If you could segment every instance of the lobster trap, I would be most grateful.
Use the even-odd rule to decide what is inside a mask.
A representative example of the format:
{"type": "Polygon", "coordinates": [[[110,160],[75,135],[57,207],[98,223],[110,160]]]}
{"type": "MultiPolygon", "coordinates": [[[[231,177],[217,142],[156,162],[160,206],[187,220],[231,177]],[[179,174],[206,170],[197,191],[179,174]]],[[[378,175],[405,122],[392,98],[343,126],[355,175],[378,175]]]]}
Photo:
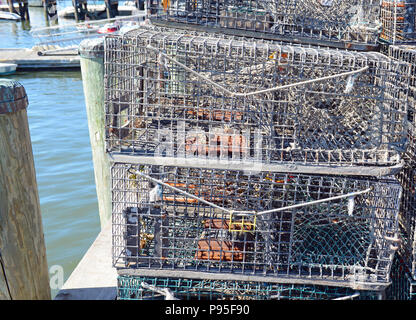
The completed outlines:
{"type": "Polygon", "coordinates": [[[380,40],[392,44],[397,44],[416,43],[416,0],[381,0],[381,13],[380,18],[382,25],[382,31],[380,35],[380,40]]]}
{"type": "Polygon", "coordinates": [[[416,46],[404,45],[391,45],[388,49],[388,54],[391,58],[401,62],[407,63],[409,66],[409,70],[410,70],[408,82],[403,84],[403,88],[408,88],[408,114],[407,118],[408,122],[408,142],[406,154],[404,155],[407,163],[415,163],[416,145],[416,46]]]}
{"type": "Polygon", "coordinates": [[[117,281],[117,299],[120,300],[380,300],[380,293],[375,291],[358,291],[350,288],[323,286],[316,285],[284,284],[243,281],[235,281],[204,279],[194,279],[186,278],[141,276],[119,275],[117,281]]]}
{"type": "Polygon", "coordinates": [[[287,170],[287,164],[313,168],[310,173],[323,168],[321,174],[350,174],[354,167],[358,175],[386,175],[401,163],[401,155],[406,145],[407,123],[407,91],[401,87],[408,77],[408,64],[398,62],[378,53],[362,53],[279,45],[271,43],[190,35],[182,33],[153,31],[148,29],[138,29],[121,36],[108,36],[105,40],[105,84],[106,138],[107,150],[113,154],[127,154],[137,156],[166,157],[258,163],[275,165],[275,171],[287,170]]]}
{"type": "Polygon", "coordinates": [[[376,47],[378,38],[381,31],[380,12],[380,2],[376,0],[356,0],[352,1],[342,0],[317,1],[299,0],[288,1],[284,0],[266,0],[260,1],[242,0],[227,0],[221,1],[207,0],[201,1],[179,0],[147,0],[148,15],[153,23],[191,28],[201,30],[219,31],[223,33],[233,33],[244,34],[259,38],[264,37],[281,40],[298,41],[305,43],[360,50],[370,50],[376,47]]]}
{"type": "Polygon", "coordinates": [[[158,270],[188,274],[208,274],[210,279],[216,276],[237,280],[256,277],[261,281],[277,282],[282,279],[299,280],[306,279],[313,283],[336,283],[343,286],[368,289],[388,285],[392,257],[397,245],[398,214],[401,188],[397,181],[358,178],[265,172],[250,173],[240,170],[228,170],[170,166],[115,163],[112,168],[113,236],[113,266],[119,269],[158,270]]]}

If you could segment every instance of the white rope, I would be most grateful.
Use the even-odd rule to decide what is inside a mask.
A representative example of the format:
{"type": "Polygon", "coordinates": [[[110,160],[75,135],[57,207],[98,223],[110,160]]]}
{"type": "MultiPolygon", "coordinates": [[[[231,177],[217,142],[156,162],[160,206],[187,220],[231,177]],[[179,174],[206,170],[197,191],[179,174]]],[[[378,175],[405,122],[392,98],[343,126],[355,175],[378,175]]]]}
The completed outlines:
{"type": "Polygon", "coordinates": [[[219,206],[187,192],[165,183],[157,179],[151,177],[143,173],[136,169],[137,174],[155,183],[162,185],[175,191],[182,194],[204,203],[210,206],[226,212],[232,215],[236,214],[239,216],[262,215],[272,213],[294,209],[298,208],[317,204],[325,202],[337,200],[345,198],[349,198],[353,197],[370,192],[372,189],[371,187],[364,190],[327,198],[322,199],[293,205],[259,212],[255,211],[236,211],[227,209],[219,206]]]}
{"type": "Polygon", "coordinates": [[[157,52],[164,57],[171,61],[200,78],[204,80],[213,86],[223,91],[229,95],[233,97],[244,97],[276,91],[286,89],[297,86],[328,80],[340,77],[348,76],[356,74],[367,70],[370,66],[366,66],[357,70],[356,70],[318,78],[294,83],[261,90],[252,92],[246,93],[233,92],[213,81],[207,77],[193,70],[182,63],[165,54],[158,49],[148,44],[147,48],[157,52]]]}

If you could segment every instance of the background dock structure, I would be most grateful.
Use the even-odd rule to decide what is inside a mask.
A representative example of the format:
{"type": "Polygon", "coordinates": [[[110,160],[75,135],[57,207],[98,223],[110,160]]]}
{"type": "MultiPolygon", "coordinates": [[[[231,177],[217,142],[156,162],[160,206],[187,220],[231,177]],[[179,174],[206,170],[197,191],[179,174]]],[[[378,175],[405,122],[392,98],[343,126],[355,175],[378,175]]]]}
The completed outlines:
{"type": "MultiPolygon", "coordinates": [[[[18,14],[21,18],[23,20],[30,20],[29,11],[29,5],[28,0],[7,0],[7,5],[4,5],[0,6],[0,10],[3,11],[9,11],[9,12],[18,14]]],[[[47,0],[42,0],[45,1],[49,1],[47,0]]]]}
{"type": "MultiPolygon", "coordinates": [[[[104,0],[104,5],[100,5],[96,4],[96,1],[80,0],[72,0],[72,5],[74,10],[68,11],[67,16],[72,16],[68,14],[73,12],[73,18],[77,21],[92,20],[107,18],[108,20],[117,16],[133,14],[125,11],[126,7],[119,7],[119,0],[104,0]]],[[[144,0],[134,0],[135,6],[138,10],[144,10],[144,0]]]]}
{"type": "Polygon", "coordinates": [[[67,51],[63,51],[53,55],[42,56],[38,55],[37,51],[32,49],[26,48],[13,48],[9,49],[0,49],[0,62],[5,63],[14,63],[18,65],[17,70],[36,69],[43,69],[47,70],[52,69],[57,69],[80,68],[80,60],[78,55],[74,54],[73,50],[67,51]]]}

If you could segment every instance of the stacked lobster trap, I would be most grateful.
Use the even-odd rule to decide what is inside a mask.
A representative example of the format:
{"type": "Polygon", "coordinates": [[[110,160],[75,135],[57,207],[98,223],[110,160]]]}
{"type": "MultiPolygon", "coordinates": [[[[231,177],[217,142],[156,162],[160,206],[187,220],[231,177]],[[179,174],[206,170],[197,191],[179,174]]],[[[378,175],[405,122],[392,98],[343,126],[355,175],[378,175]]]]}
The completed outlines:
{"type": "Polygon", "coordinates": [[[296,42],[361,50],[368,50],[377,46],[378,39],[382,29],[380,0],[317,0],[313,1],[303,0],[265,0],[261,1],[247,0],[206,0],[202,1],[180,0],[147,0],[147,9],[152,20],[160,24],[188,26],[205,30],[208,28],[213,30],[231,34],[241,34],[241,31],[254,37],[260,37],[296,42]]]}
{"type": "Polygon", "coordinates": [[[394,45],[402,44],[415,43],[416,41],[416,0],[381,0],[381,15],[382,31],[380,35],[380,40],[383,42],[394,45]]]}
{"type": "Polygon", "coordinates": [[[409,149],[409,89],[411,66],[407,63],[376,52],[347,51],[250,38],[249,30],[267,39],[266,34],[277,32],[279,24],[288,40],[295,34],[328,39],[338,32],[338,43],[374,44],[364,33],[376,30],[379,5],[371,2],[354,1],[356,18],[361,37],[351,35],[350,25],[341,23],[333,5],[337,3],[343,10],[349,7],[345,1],[315,1],[328,10],[319,11],[312,1],[284,1],[285,7],[277,1],[150,1],[148,8],[158,22],[164,20],[168,27],[144,26],[123,35],[108,35],[105,40],[105,101],[106,147],[112,159],[112,260],[119,273],[118,299],[380,299],[391,282],[393,259],[400,246],[399,229],[402,188],[404,156],[409,149]],[[209,26],[218,31],[240,29],[248,37],[172,28],[180,24],[209,26]],[[299,30],[298,12],[312,12],[299,30]],[[329,20],[331,11],[336,17],[329,20]]]}
{"type": "Polygon", "coordinates": [[[408,88],[408,114],[407,118],[408,126],[408,142],[406,150],[403,156],[405,163],[403,169],[397,174],[397,178],[401,184],[403,192],[400,211],[399,220],[401,232],[401,239],[402,243],[395,259],[395,266],[393,276],[393,283],[390,291],[390,295],[394,299],[416,299],[416,192],[416,116],[415,112],[416,104],[416,47],[407,45],[394,45],[389,47],[388,55],[394,60],[404,62],[408,64],[410,69],[410,74],[408,88]]]}
{"type": "Polygon", "coordinates": [[[376,49],[379,43],[396,44],[416,43],[416,0],[265,0],[261,1],[247,0],[206,0],[202,1],[186,0],[147,0],[147,8],[149,16],[153,22],[162,25],[172,25],[194,29],[218,31],[230,34],[249,34],[253,37],[275,39],[292,42],[296,41],[300,43],[367,51],[376,49]]]}

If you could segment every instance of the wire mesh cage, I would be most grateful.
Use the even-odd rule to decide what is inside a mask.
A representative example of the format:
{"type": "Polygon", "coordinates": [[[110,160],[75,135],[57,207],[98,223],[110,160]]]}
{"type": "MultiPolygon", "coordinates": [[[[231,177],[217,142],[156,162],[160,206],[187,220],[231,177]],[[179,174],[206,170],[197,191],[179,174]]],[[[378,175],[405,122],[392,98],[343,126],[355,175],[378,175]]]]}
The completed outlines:
{"type": "Polygon", "coordinates": [[[408,92],[407,94],[409,103],[408,104],[408,141],[407,150],[405,154],[405,159],[407,163],[415,162],[416,146],[416,46],[406,45],[390,45],[388,49],[388,55],[392,58],[398,61],[408,63],[410,72],[409,75],[408,83],[406,83],[402,86],[408,88],[408,92]]]}
{"type": "Polygon", "coordinates": [[[108,152],[136,155],[225,160],[285,165],[289,163],[336,168],[342,171],[354,166],[368,166],[360,173],[365,175],[371,166],[382,167],[396,166],[406,145],[407,123],[407,106],[406,89],[400,86],[406,81],[408,65],[390,59],[378,53],[361,53],[278,45],[261,42],[208,37],[138,29],[123,36],[107,36],[105,42],[105,76],[106,142],[108,152]]]}
{"type": "Polygon", "coordinates": [[[380,18],[382,25],[382,31],[380,35],[380,40],[384,41],[390,44],[416,43],[416,0],[383,0],[381,3],[381,13],[380,18]]]}
{"type": "Polygon", "coordinates": [[[320,0],[316,1],[300,0],[265,0],[261,1],[241,0],[225,0],[221,1],[213,0],[196,1],[182,0],[147,0],[147,7],[150,18],[154,23],[177,24],[199,29],[218,29],[222,32],[229,32],[238,31],[244,34],[250,33],[256,37],[272,36],[281,40],[287,39],[291,41],[295,39],[304,43],[309,43],[361,50],[367,50],[376,47],[378,38],[381,31],[380,12],[380,2],[376,0],[320,0]]]}
{"type": "Polygon", "coordinates": [[[399,253],[395,255],[393,262],[391,274],[392,283],[386,290],[386,300],[416,300],[416,281],[412,277],[412,273],[408,267],[407,257],[404,257],[399,253]]]}
{"type": "Polygon", "coordinates": [[[262,282],[216,280],[167,277],[133,276],[126,275],[119,275],[117,281],[117,299],[120,300],[234,300],[380,300],[380,293],[375,291],[359,291],[348,288],[313,285],[266,283],[262,282]]]}
{"type": "Polygon", "coordinates": [[[281,278],[333,281],[348,286],[360,285],[364,288],[388,285],[392,257],[397,245],[398,214],[401,189],[397,181],[343,177],[263,172],[252,174],[243,171],[119,163],[115,163],[112,168],[113,234],[113,265],[119,269],[154,269],[196,272],[225,273],[229,279],[248,275],[274,280],[281,278]]]}
{"type": "Polygon", "coordinates": [[[403,256],[410,257],[406,260],[409,262],[410,273],[416,281],[416,190],[416,167],[413,162],[412,164],[406,164],[406,165],[397,176],[397,178],[401,184],[402,188],[402,195],[399,219],[400,224],[403,229],[401,248],[404,252],[403,256]]]}

